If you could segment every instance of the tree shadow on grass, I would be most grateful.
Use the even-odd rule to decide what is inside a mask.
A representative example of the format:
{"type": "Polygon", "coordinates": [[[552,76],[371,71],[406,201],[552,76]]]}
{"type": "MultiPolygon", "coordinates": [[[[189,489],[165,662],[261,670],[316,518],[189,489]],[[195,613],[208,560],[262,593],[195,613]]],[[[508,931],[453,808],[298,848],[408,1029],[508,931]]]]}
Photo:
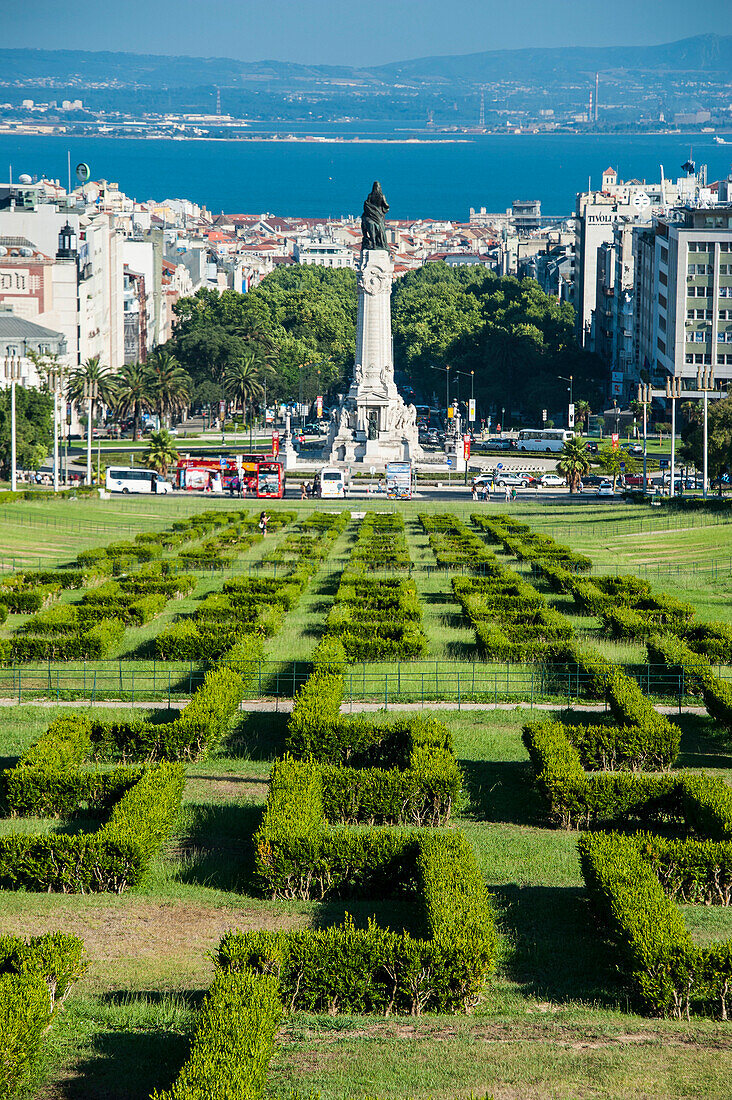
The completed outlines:
{"type": "Polygon", "coordinates": [[[674,767],[681,769],[688,768],[729,768],[732,764],[732,745],[729,734],[723,731],[708,715],[684,714],[670,715],[671,720],[682,729],[680,752],[674,767]]]}
{"type": "Polygon", "coordinates": [[[245,713],[229,733],[220,750],[222,754],[237,759],[259,760],[268,761],[276,759],[284,754],[287,726],[290,716],[287,712],[262,711],[245,713]]]}
{"type": "Polygon", "coordinates": [[[499,927],[507,937],[510,949],[503,966],[508,978],[520,984],[524,995],[551,1002],[579,1001],[607,1007],[622,1006],[627,1012],[627,996],[614,967],[611,951],[594,922],[584,888],[509,885],[488,887],[495,900],[499,927]]]}
{"type": "MultiPolygon", "coordinates": [[[[474,661],[476,654],[476,643],[474,639],[462,641],[448,641],[445,646],[445,651],[449,659],[458,661],[469,662],[474,661]]],[[[457,692],[456,679],[454,685],[455,695],[457,692]]],[[[466,686],[466,695],[469,689],[466,686]]],[[[464,682],[467,682],[467,676],[464,682]]]]}
{"type": "Polygon", "coordinates": [[[182,866],[177,875],[178,881],[229,892],[257,893],[255,871],[253,836],[261,823],[264,809],[262,805],[242,803],[196,804],[192,806],[192,825],[181,843],[182,866]]]}
{"type": "Polygon", "coordinates": [[[170,1087],[187,1057],[190,1049],[190,1038],[177,1033],[154,1030],[103,1030],[94,1035],[86,1055],[75,1068],[75,1075],[54,1082],[52,1090],[43,1089],[40,1094],[41,1100],[47,1096],[57,1100],[148,1100],[154,1089],[163,1090],[170,1087]]]}
{"type": "Polygon", "coordinates": [[[465,788],[470,799],[470,804],[464,815],[475,820],[536,826],[544,823],[538,796],[533,785],[533,774],[529,761],[488,761],[458,760],[465,779],[465,788]]]}

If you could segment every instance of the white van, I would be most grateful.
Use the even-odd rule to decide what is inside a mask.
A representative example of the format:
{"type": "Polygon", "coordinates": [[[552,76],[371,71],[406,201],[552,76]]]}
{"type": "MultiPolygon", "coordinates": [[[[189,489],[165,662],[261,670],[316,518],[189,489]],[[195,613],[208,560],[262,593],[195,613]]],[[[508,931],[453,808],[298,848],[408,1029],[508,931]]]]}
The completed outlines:
{"type": "Polygon", "coordinates": [[[345,476],[344,471],[335,467],[323,467],[318,476],[316,490],[317,495],[324,499],[341,498],[345,498],[345,476]]]}
{"type": "Polygon", "coordinates": [[[107,492],[136,493],[149,493],[164,494],[171,491],[171,486],[160,474],[152,470],[145,470],[140,468],[110,467],[106,469],[106,488],[107,492]]]}

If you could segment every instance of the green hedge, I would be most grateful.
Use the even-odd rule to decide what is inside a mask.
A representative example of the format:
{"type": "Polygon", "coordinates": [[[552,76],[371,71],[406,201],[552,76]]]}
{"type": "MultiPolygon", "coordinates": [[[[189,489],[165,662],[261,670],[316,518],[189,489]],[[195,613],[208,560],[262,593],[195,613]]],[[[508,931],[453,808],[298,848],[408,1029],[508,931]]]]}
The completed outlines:
{"type": "Polygon", "coordinates": [[[96,722],[92,728],[92,737],[100,752],[118,756],[125,760],[196,760],[217,745],[225,736],[245,694],[247,684],[254,676],[255,653],[250,650],[248,654],[240,651],[238,657],[231,656],[234,667],[221,666],[207,672],[201,686],[175,720],[162,723],[140,720],[110,723],[96,722]]]}
{"type": "MultiPolygon", "coordinates": [[[[677,772],[665,774],[619,771],[586,772],[584,764],[602,765],[602,759],[583,760],[583,751],[610,753],[601,727],[590,727],[589,737],[585,730],[552,720],[524,726],[523,739],[531,761],[539,794],[551,819],[566,829],[633,818],[647,824],[672,817],[695,827],[702,827],[705,834],[720,840],[732,834],[732,793],[721,780],[705,777],[698,778],[677,772]]],[[[654,756],[639,733],[637,743],[632,729],[616,731],[620,739],[615,760],[625,767],[655,766],[654,756]]]]}
{"type": "Polygon", "coordinates": [[[9,639],[9,652],[12,660],[23,661],[50,659],[66,660],[81,659],[97,659],[107,657],[120,642],[124,634],[124,624],[117,619],[106,617],[90,627],[75,634],[62,633],[51,635],[18,634],[9,639]]]}
{"type": "Polygon", "coordinates": [[[82,941],[74,936],[55,933],[23,940],[10,936],[0,937],[0,1099],[8,1100],[22,1092],[31,1079],[44,1037],[75,982],[82,976],[86,968],[82,941]]]}
{"type": "MultiPolygon", "coordinates": [[[[729,892],[730,844],[719,846],[693,840],[670,843],[655,837],[597,833],[581,835],[578,842],[582,871],[593,906],[618,948],[622,961],[621,970],[644,1012],[688,1019],[692,1013],[711,1014],[728,1019],[732,986],[732,940],[701,948],[693,943],[680,911],[661,883],[683,898],[683,889],[691,889],[691,897],[696,897],[696,885],[702,877],[708,884],[717,877],[729,892]]],[[[717,901],[711,888],[707,897],[717,901]]]]}
{"type": "Polygon", "coordinates": [[[0,888],[70,893],[112,892],[120,893],[140,882],[153,856],[169,834],[180,810],[185,777],[182,764],[160,763],[147,768],[113,807],[108,821],[95,833],[33,835],[13,834],[0,837],[0,888]]]}
{"type": "Polygon", "coordinates": [[[199,1014],[189,1056],[171,1088],[162,1092],[153,1092],[151,1100],[257,1100],[264,1091],[267,1072],[282,1014],[278,983],[275,977],[234,970],[217,972],[199,1014]]]}
{"type": "MultiPolygon", "coordinates": [[[[336,834],[349,845],[337,869],[350,875],[350,888],[356,892],[368,882],[372,888],[414,896],[415,935],[386,931],[370,921],[366,929],[357,929],[348,918],[343,925],[315,931],[230,933],[219,944],[218,963],[224,969],[271,973],[279,977],[282,1000],[289,1008],[320,1012],[407,1013],[467,1011],[482,998],[485,982],[496,961],[496,936],[488,896],[471,846],[462,833],[394,832],[373,829],[363,836],[349,831],[336,834]]],[[[337,860],[340,844],[335,843],[331,855],[337,860]]],[[[307,796],[307,788],[297,788],[307,796]]]]}
{"type": "Polygon", "coordinates": [[[683,640],[667,635],[654,634],[648,641],[647,646],[649,663],[665,663],[668,667],[682,669],[687,688],[699,693],[710,716],[719,722],[728,732],[732,734],[732,685],[715,674],[708,659],[701,654],[694,652],[683,640]]]}

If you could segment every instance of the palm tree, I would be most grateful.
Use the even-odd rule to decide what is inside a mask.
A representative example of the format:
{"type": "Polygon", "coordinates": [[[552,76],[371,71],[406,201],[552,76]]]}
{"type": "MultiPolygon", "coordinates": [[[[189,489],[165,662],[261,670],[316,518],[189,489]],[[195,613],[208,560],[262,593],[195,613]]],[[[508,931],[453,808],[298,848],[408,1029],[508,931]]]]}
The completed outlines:
{"type": "Polygon", "coordinates": [[[107,405],[113,403],[115,395],[115,381],[108,367],[102,364],[99,355],[89,357],[81,366],[70,372],[67,385],[67,391],[68,399],[76,404],[79,409],[84,408],[84,402],[88,400],[89,388],[93,388],[96,396],[91,400],[89,433],[94,419],[95,408],[98,404],[107,405]]]}
{"type": "Polygon", "coordinates": [[[139,434],[140,415],[144,411],[148,411],[153,408],[154,402],[150,390],[150,379],[145,365],[138,362],[132,362],[124,365],[115,377],[115,391],[114,406],[118,415],[122,416],[133,415],[133,441],[137,441],[139,434]]]}
{"type": "Polygon", "coordinates": [[[265,369],[264,361],[253,353],[249,353],[232,364],[227,370],[224,381],[224,388],[227,395],[233,398],[235,404],[239,401],[242,411],[243,421],[246,422],[246,408],[248,403],[259,399],[264,391],[262,376],[265,369]]]}
{"type": "Polygon", "coordinates": [[[575,421],[581,430],[583,426],[587,423],[591,414],[591,408],[589,404],[586,400],[580,399],[575,402],[575,421]]]}
{"type": "Polygon", "coordinates": [[[590,468],[590,463],[586,445],[581,439],[569,439],[565,441],[556,469],[566,478],[571,493],[575,492],[583,474],[587,473],[590,468]]]}
{"type": "Polygon", "coordinates": [[[190,402],[191,378],[171,352],[164,348],[158,348],[150,355],[146,364],[146,371],[148,378],[148,391],[160,421],[160,425],[174,413],[179,413],[185,410],[190,402]]]}
{"type": "Polygon", "coordinates": [[[174,464],[179,456],[174,440],[165,429],[151,432],[148,448],[143,455],[143,461],[150,468],[155,470],[165,476],[170,466],[174,464]]]}

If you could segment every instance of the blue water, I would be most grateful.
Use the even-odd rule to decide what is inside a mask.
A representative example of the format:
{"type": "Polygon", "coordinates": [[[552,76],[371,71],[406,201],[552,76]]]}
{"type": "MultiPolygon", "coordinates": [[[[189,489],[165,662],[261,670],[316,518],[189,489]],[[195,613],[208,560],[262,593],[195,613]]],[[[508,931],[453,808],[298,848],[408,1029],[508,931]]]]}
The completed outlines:
{"type": "MultiPolygon", "coordinates": [[[[45,137],[0,135],[0,178],[7,179],[7,166],[12,165],[14,179],[22,172],[67,180],[67,149],[73,166],[83,159],[90,165],[93,178],[118,182],[122,190],[138,200],[186,197],[218,213],[272,213],[326,218],[358,212],[374,178],[380,179],[395,218],[441,218],[467,221],[470,206],[501,212],[515,199],[541,199],[543,214],[570,214],[576,192],[587,188],[588,176],[597,188],[602,170],[612,164],[623,179],[638,178],[657,183],[662,163],[668,179],[677,177],[690,154],[690,137],[674,135],[470,135],[466,141],[446,144],[322,144],[45,137]]],[[[707,163],[709,181],[728,175],[732,159],[732,146],[715,145],[711,135],[693,135],[693,157],[697,164],[707,163]]]]}

